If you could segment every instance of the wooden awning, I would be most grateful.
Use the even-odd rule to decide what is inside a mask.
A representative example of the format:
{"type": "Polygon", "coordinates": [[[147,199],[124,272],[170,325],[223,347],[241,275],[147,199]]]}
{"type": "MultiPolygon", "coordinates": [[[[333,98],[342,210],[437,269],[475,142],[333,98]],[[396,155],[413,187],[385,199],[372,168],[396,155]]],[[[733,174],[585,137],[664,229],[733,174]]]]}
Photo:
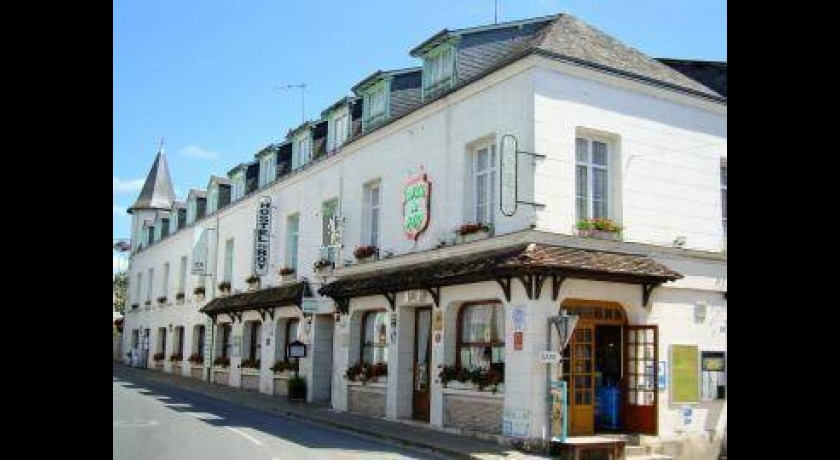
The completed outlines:
{"type": "Polygon", "coordinates": [[[308,282],[302,281],[296,283],[249,292],[214,298],[198,311],[213,317],[219,314],[227,314],[241,319],[241,313],[250,310],[257,311],[262,315],[268,312],[273,319],[273,308],[278,307],[295,305],[301,308],[302,300],[304,296],[308,297],[312,295],[308,282]]]}
{"type": "Polygon", "coordinates": [[[645,289],[645,304],[652,288],[664,282],[676,280],[684,276],[647,256],[540,244],[523,244],[515,246],[415,264],[393,269],[385,269],[343,277],[322,287],[318,293],[331,297],[346,311],[348,298],[382,294],[392,301],[393,293],[416,289],[429,289],[437,302],[438,298],[434,290],[446,286],[496,280],[502,287],[509,300],[511,279],[520,279],[525,287],[529,297],[538,297],[545,279],[552,279],[554,299],[564,278],[575,278],[644,285],[645,289]]]}

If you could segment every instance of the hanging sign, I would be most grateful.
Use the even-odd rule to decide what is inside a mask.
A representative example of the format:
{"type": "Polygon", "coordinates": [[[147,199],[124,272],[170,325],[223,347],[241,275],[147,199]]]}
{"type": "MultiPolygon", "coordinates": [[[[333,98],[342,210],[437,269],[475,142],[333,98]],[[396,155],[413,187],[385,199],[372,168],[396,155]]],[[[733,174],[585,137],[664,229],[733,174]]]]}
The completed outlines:
{"type": "Polygon", "coordinates": [[[522,351],[523,347],[523,332],[519,331],[518,332],[514,332],[514,351],[522,351]]]}
{"type": "Polygon", "coordinates": [[[212,334],[213,332],[213,320],[208,316],[206,320],[205,327],[203,356],[204,358],[204,367],[211,367],[211,355],[212,339],[208,339],[208,332],[212,334]]]}
{"type": "Polygon", "coordinates": [[[517,173],[518,165],[518,143],[515,137],[509,134],[501,137],[500,148],[500,198],[499,203],[501,212],[506,216],[513,216],[516,212],[517,208],[518,192],[517,173]]]}
{"type": "Polygon", "coordinates": [[[425,172],[420,172],[407,180],[403,189],[403,228],[406,235],[409,239],[416,241],[421,233],[425,231],[429,223],[430,215],[430,202],[431,182],[429,181],[425,172]]]}
{"type": "Polygon", "coordinates": [[[539,354],[539,361],[544,364],[554,363],[558,363],[561,359],[560,353],[556,351],[541,351],[539,354]]]}
{"type": "Polygon", "coordinates": [[[263,276],[268,274],[270,243],[271,217],[271,196],[264,196],[259,199],[257,206],[256,221],[256,226],[254,234],[253,270],[256,275],[263,276]]]}

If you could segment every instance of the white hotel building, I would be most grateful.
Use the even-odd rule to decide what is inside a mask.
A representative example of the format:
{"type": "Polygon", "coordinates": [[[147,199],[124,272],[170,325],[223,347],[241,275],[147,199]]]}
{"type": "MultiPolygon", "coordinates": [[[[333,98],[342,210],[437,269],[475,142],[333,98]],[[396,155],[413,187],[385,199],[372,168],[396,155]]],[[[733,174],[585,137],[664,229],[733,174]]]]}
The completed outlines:
{"type": "Polygon", "coordinates": [[[306,381],[307,401],[330,401],[333,408],[393,419],[411,419],[464,432],[537,440],[558,429],[558,414],[546,402],[551,381],[564,382],[568,389],[567,434],[624,433],[684,458],[708,458],[718,449],[726,427],[726,174],[727,140],[726,63],[652,59],[567,14],[465,29],[441,31],[410,51],[419,67],[375,72],[352,88],[354,95],[340,100],[248,161],[209,179],[206,190],[191,190],[185,201],[176,200],[163,153],[159,153],[131,213],[133,219],[128,308],[125,323],[126,362],[282,397],[288,390],[289,372],[271,369],[287,367],[287,345],[297,339],[308,346],[298,370],[306,381]],[[554,350],[560,338],[548,319],[562,312],[578,319],[560,365],[547,353],[549,329],[554,350]],[[265,203],[260,242],[255,242],[260,203],[265,203]]]}

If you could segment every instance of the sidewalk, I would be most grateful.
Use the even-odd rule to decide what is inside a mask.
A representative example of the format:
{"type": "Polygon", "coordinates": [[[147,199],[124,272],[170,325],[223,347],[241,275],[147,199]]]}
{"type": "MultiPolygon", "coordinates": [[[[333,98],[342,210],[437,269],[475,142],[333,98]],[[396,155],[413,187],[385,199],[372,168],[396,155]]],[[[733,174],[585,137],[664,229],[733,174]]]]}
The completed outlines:
{"type": "Polygon", "coordinates": [[[303,419],[344,430],[350,431],[403,445],[432,451],[451,458],[488,460],[495,459],[528,459],[545,458],[521,453],[512,448],[490,442],[452,434],[428,428],[372,417],[332,410],[328,405],[322,404],[295,403],[287,401],[285,397],[267,395],[252,391],[208,383],[204,381],[146,369],[133,368],[114,361],[112,375],[129,379],[139,379],[162,383],[230,402],[243,406],[284,416],[303,419]]]}

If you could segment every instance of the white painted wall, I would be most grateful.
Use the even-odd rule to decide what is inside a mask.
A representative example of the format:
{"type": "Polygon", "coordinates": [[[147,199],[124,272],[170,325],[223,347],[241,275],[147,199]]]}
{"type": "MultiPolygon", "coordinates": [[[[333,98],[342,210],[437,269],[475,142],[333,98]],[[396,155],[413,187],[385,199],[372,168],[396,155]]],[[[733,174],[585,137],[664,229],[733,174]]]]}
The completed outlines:
{"type": "Polygon", "coordinates": [[[538,161],[535,182],[537,201],[548,205],[538,212],[538,228],[557,233],[571,234],[575,223],[575,139],[577,130],[588,129],[606,136],[616,153],[613,171],[618,185],[613,196],[621,205],[614,213],[624,228],[625,241],[669,246],[677,236],[686,236],[686,248],[717,252],[724,249],[719,167],[721,159],[727,156],[727,116],[725,107],[696,103],[663,92],[642,91],[631,83],[611,77],[594,75],[541,59],[532,74],[534,85],[534,131],[536,152],[548,155],[546,159],[538,161]]]}

